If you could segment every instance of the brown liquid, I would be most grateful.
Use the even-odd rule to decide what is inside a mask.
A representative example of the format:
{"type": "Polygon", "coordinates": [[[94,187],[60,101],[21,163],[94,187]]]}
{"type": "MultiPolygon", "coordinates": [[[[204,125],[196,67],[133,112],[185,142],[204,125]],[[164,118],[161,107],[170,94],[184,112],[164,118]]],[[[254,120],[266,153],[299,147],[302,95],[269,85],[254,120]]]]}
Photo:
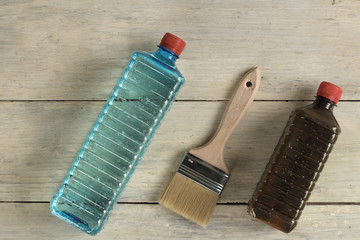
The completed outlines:
{"type": "Polygon", "coordinates": [[[250,202],[248,211],[250,215],[284,232],[289,232],[295,227],[305,205],[334,144],[341,130],[335,118],[332,113],[334,103],[325,98],[318,96],[315,102],[308,106],[295,110],[291,116],[276,148],[256,189],[250,202]]]}

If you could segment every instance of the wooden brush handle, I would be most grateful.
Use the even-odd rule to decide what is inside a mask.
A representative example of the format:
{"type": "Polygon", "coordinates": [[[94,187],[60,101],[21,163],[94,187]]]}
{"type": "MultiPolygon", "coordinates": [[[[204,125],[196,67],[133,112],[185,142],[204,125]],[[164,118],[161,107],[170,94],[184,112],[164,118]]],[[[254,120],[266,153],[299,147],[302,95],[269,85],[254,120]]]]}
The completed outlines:
{"type": "Polygon", "coordinates": [[[216,132],[210,141],[203,146],[198,148],[190,149],[189,152],[216,167],[228,173],[229,173],[224,160],[224,149],[227,141],[231,134],[242,118],[248,109],[252,102],[259,88],[261,79],[261,73],[258,67],[246,73],[236,88],[232,96],[226,109],[222,119],[216,132]]]}

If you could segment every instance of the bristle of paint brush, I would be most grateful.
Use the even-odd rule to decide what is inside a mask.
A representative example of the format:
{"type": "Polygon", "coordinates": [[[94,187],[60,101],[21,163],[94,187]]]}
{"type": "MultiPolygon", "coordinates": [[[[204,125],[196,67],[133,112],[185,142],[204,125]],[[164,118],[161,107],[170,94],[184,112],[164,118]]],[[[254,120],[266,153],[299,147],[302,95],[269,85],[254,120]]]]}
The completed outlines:
{"type": "Polygon", "coordinates": [[[168,185],[165,191],[161,197],[159,203],[186,218],[202,226],[207,226],[209,222],[219,197],[230,175],[191,154],[187,153],[185,156],[173,178],[168,185]]]}

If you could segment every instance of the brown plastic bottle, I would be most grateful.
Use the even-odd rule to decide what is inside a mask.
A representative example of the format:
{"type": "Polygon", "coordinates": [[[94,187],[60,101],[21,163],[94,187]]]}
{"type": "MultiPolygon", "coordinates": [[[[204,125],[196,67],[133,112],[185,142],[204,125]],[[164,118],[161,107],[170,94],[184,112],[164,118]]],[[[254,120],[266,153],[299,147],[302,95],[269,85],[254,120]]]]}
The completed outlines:
{"type": "Polygon", "coordinates": [[[292,114],[276,147],[273,154],[251,199],[249,202],[248,211],[250,215],[282,231],[287,233],[294,229],[313,188],[338,136],[341,132],[340,127],[335,118],[332,111],[342,94],[342,90],[337,86],[327,82],[322,82],[319,87],[317,94],[316,100],[310,105],[296,109],[292,114]]]}

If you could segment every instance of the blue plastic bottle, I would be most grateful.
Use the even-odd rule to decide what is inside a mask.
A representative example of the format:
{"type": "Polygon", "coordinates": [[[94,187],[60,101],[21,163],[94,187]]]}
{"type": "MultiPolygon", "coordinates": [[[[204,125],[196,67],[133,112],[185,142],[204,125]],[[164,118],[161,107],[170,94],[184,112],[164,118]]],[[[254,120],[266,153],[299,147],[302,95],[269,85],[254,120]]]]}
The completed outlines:
{"type": "Polygon", "coordinates": [[[111,210],[149,144],[165,113],[169,108],[180,88],[184,84],[184,79],[176,67],[175,63],[185,46],[185,41],[167,32],[162,39],[158,49],[155,53],[139,52],[134,52],[126,68],[94,125],[57,192],[50,204],[50,209],[53,214],[68,223],[89,234],[94,235],[100,231],[111,210]]]}

